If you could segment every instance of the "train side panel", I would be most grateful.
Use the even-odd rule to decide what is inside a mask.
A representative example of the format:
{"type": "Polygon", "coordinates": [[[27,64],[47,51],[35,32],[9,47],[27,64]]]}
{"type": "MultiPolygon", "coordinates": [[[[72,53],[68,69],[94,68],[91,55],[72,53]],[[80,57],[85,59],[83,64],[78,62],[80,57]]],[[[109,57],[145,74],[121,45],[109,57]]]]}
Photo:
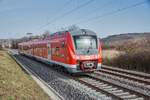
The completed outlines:
{"type": "Polygon", "coordinates": [[[51,60],[57,62],[55,63],[60,63],[67,64],[67,59],[66,59],[68,55],[67,56],[67,52],[68,52],[70,51],[67,51],[67,47],[66,44],[67,46],[66,38],[66,34],[64,33],[65,34],[53,36],[50,40],[51,46],[51,60]]]}

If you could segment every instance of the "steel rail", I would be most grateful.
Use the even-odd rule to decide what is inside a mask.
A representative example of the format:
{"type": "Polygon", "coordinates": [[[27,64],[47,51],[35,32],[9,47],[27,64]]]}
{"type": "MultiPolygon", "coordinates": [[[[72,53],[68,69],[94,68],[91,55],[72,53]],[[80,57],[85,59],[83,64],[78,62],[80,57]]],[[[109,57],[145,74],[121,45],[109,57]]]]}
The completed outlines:
{"type": "Polygon", "coordinates": [[[150,80],[141,78],[142,77],[137,77],[129,74],[125,74],[120,72],[113,71],[105,69],[101,69],[101,70],[98,71],[100,72],[96,72],[97,74],[101,73],[105,73],[116,76],[128,79],[142,83],[149,85],[150,85],[150,80]]]}
{"type": "Polygon", "coordinates": [[[116,83],[110,82],[101,78],[96,76],[97,75],[91,74],[87,74],[88,76],[89,77],[98,81],[104,82],[105,83],[110,84],[114,86],[129,92],[133,94],[137,94],[135,95],[142,97],[146,100],[149,100],[150,96],[145,94],[141,92],[135,91],[137,90],[130,89],[126,87],[119,85],[116,83]]]}
{"type": "Polygon", "coordinates": [[[136,76],[147,79],[150,79],[150,74],[139,72],[137,72],[129,70],[118,68],[108,66],[104,65],[102,65],[102,69],[105,69],[118,72],[132,75],[136,76]]]}

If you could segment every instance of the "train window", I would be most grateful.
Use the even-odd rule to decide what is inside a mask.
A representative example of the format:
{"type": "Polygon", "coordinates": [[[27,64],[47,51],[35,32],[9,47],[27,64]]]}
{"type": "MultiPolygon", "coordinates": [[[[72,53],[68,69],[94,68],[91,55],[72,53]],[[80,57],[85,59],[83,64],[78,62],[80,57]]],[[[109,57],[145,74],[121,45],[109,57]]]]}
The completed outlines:
{"type": "Polygon", "coordinates": [[[66,47],[65,46],[65,42],[63,40],[62,44],[62,48],[66,47]]]}
{"type": "Polygon", "coordinates": [[[48,43],[48,48],[50,48],[50,43],[48,43]]]}
{"type": "Polygon", "coordinates": [[[60,33],[59,31],[58,35],[62,35],[61,31],[60,33]]]}
{"type": "Polygon", "coordinates": [[[55,51],[59,51],[59,47],[56,47],[55,51]]]}
{"type": "Polygon", "coordinates": [[[55,48],[50,49],[52,50],[52,55],[55,55],[55,48]]]}
{"type": "Polygon", "coordinates": [[[56,48],[52,48],[52,55],[58,56],[59,54],[59,49],[61,48],[58,47],[54,47],[56,48]]]}
{"type": "Polygon", "coordinates": [[[97,41],[96,36],[74,36],[74,40],[76,48],[77,49],[97,49],[97,41]]]}

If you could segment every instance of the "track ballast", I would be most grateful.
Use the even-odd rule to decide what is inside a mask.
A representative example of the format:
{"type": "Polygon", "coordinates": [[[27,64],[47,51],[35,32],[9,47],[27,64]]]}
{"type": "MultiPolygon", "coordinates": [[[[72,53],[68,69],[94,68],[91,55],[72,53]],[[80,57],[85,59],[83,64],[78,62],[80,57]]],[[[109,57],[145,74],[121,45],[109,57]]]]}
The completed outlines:
{"type": "MultiPolygon", "coordinates": [[[[64,73],[64,70],[61,70],[59,66],[59,68],[55,67],[54,69],[61,74],[63,74],[63,75],[68,77],[74,80],[79,82],[79,83],[83,84],[89,88],[92,88],[90,89],[95,91],[96,94],[97,92],[102,92],[101,97],[103,97],[107,100],[112,100],[110,99],[118,100],[122,100],[126,99],[131,100],[148,100],[150,97],[150,95],[143,93],[139,93],[141,92],[131,89],[127,88],[119,84],[118,86],[117,82],[115,85],[114,83],[107,80],[101,79],[102,78],[100,74],[98,77],[99,72],[84,75],[80,76],[72,76],[69,74],[64,73]],[[108,95],[108,99],[107,97],[108,95]]],[[[45,64],[41,63],[42,62],[33,61],[33,59],[30,59],[26,57],[18,55],[20,56],[16,57],[19,60],[23,63],[23,61],[26,66],[27,64],[27,67],[32,68],[34,66],[40,66],[38,65],[40,63],[41,66],[45,66],[45,64]],[[35,64],[35,62],[39,63],[37,64],[35,64]],[[25,60],[26,58],[26,62],[25,60]]],[[[45,78],[48,83],[49,79],[46,75],[41,75],[39,76],[43,78],[44,80],[45,78]]],[[[35,72],[38,74],[42,72],[39,72],[46,69],[41,68],[42,69],[35,72]]],[[[108,73],[107,72],[105,73],[110,74],[112,73],[108,73]]],[[[126,77],[122,76],[124,77],[122,78],[128,78],[126,77]]],[[[32,71],[36,71],[34,70],[36,69],[32,70],[32,71]]],[[[115,75],[117,74],[113,74],[111,75],[115,75]]],[[[50,68],[48,67],[47,67],[48,69],[50,68]]],[[[107,69],[106,69],[104,70],[109,70],[107,69]]],[[[104,71],[103,68],[102,70],[104,71]]],[[[133,80],[135,81],[134,78],[133,80]]],[[[43,74],[45,74],[44,72],[43,74]]]]}

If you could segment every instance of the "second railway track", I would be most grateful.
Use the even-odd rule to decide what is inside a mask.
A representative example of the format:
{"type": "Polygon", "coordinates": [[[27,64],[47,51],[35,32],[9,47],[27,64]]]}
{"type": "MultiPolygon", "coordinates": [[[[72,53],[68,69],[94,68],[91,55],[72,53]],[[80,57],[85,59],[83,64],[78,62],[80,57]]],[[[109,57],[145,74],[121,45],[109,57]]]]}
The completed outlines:
{"type": "Polygon", "coordinates": [[[111,70],[110,68],[110,70],[106,69],[102,69],[98,72],[110,74],[116,76],[121,77],[135,81],[139,82],[140,83],[144,83],[146,85],[150,85],[150,80],[149,79],[145,79],[145,78],[133,75],[131,75],[127,73],[123,73],[111,70]]]}
{"type": "MultiPolygon", "coordinates": [[[[103,71],[107,72],[105,71],[110,72],[108,71],[114,72],[118,75],[120,73],[121,74],[123,75],[121,76],[130,76],[135,77],[140,79],[144,79],[148,81],[149,81],[150,84],[150,74],[148,74],[140,72],[133,71],[124,69],[117,68],[104,65],[102,65],[102,70],[100,71],[105,72],[103,71]],[[118,74],[117,74],[117,73],[118,73],[118,74]]],[[[111,72],[111,74],[112,74],[112,73],[111,72]]]]}

